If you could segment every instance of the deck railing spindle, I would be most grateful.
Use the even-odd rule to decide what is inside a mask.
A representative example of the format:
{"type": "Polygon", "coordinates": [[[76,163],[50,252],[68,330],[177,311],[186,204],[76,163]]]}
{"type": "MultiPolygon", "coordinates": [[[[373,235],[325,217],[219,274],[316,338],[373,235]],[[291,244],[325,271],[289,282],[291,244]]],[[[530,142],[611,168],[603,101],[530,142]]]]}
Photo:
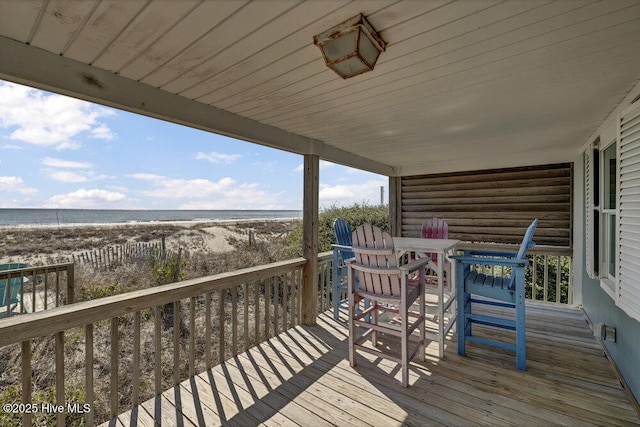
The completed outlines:
{"type": "MultiPolygon", "coordinates": [[[[65,405],[65,398],[64,353],[64,330],[55,334],[55,354],[56,376],[56,405],[65,405]]],[[[65,427],[65,416],[64,411],[57,413],[57,425],[60,427],[65,427]]]]}
{"type": "MultiPolygon", "coordinates": [[[[22,404],[31,404],[32,386],[31,377],[32,379],[31,360],[32,355],[31,346],[31,341],[28,340],[21,343],[22,376],[22,404]]],[[[32,415],[30,411],[25,411],[22,415],[22,425],[25,427],[30,427],[32,424],[32,415]]]]}
{"type": "Polygon", "coordinates": [[[85,326],[85,400],[91,410],[85,414],[85,422],[87,426],[92,426],[94,423],[94,389],[93,366],[94,359],[93,350],[93,324],[89,324],[85,326]]]}
{"type": "Polygon", "coordinates": [[[113,317],[111,320],[111,372],[110,381],[111,385],[110,398],[110,409],[112,418],[117,416],[119,404],[118,387],[119,352],[118,330],[119,324],[118,317],[113,317]]]}

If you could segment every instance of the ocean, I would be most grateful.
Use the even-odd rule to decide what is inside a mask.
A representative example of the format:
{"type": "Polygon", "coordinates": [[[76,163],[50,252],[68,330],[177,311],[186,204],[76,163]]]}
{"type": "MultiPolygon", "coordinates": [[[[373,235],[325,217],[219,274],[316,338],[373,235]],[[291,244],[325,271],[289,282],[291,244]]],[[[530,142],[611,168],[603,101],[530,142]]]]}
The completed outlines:
{"type": "Polygon", "coordinates": [[[279,219],[302,218],[302,211],[298,210],[114,210],[70,209],[0,209],[0,227],[58,226],[93,224],[147,223],[151,222],[174,221],[242,220],[251,219],[279,219]]]}

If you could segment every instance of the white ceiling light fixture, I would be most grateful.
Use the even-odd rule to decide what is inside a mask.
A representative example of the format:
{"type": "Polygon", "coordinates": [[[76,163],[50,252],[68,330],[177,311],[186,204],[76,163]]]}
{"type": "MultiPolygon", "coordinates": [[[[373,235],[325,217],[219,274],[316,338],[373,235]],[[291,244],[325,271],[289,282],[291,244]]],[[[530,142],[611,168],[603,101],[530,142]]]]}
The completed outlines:
{"type": "Polygon", "coordinates": [[[314,37],[314,44],[321,49],[326,65],[344,79],[352,77],[372,70],[381,52],[385,51],[386,44],[362,14],[360,14],[314,37]]]}

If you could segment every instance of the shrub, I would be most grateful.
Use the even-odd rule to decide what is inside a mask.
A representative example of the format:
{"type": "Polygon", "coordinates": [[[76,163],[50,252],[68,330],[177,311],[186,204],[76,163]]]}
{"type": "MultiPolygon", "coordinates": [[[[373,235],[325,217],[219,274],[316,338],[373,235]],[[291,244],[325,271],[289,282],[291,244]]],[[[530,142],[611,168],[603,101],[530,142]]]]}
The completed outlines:
{"type": "MultiPolygon", "coordinates": [[[[388,205],[368,205],[364,203],[359,204],[357,203],[351,206],[343,207],[332,206],[319,214],[319,222],[318,226],[319,240],[319,252],[322,252],[331,250],[331,244],[335,243],[335,239],[333,235],[333,221],[339,217],[345,220],[354,228],[367,222],[384,230],[389,232],[389,212],[388,205]]],[[[299,223],[289,235],[289,240],[287,254],[290,258],[302,256],[303,236],[302,223],[299,223]]]]}
{"type": "Polygon", "coordinates": [[[165,259],[159,259],[154,257],[150,258],[149,264],[154,284],[155,286],[163,285],[180,281],[184,279],[183,270],[187,263],[185,259],[181,257],[181,253],[169,253],[165,259]]]}

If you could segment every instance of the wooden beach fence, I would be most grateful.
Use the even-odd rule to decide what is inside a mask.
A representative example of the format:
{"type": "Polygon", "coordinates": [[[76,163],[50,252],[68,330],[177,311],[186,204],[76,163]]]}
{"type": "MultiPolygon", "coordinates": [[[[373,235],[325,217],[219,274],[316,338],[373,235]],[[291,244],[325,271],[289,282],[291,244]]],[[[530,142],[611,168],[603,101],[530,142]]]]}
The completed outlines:
{"type": "Polygon", "coordinates": [[[105,270],[110,269],[120,265],[134,261],[145,261],[151,258],[157,258],[164,259],[166,256],[166,248],[164,236],[160,242],[147,242],[127,243],[119,245],[110,245],[104,248],[79,253],[72,256],[74,264],[90,264],[94,269],[105,270]]]}

